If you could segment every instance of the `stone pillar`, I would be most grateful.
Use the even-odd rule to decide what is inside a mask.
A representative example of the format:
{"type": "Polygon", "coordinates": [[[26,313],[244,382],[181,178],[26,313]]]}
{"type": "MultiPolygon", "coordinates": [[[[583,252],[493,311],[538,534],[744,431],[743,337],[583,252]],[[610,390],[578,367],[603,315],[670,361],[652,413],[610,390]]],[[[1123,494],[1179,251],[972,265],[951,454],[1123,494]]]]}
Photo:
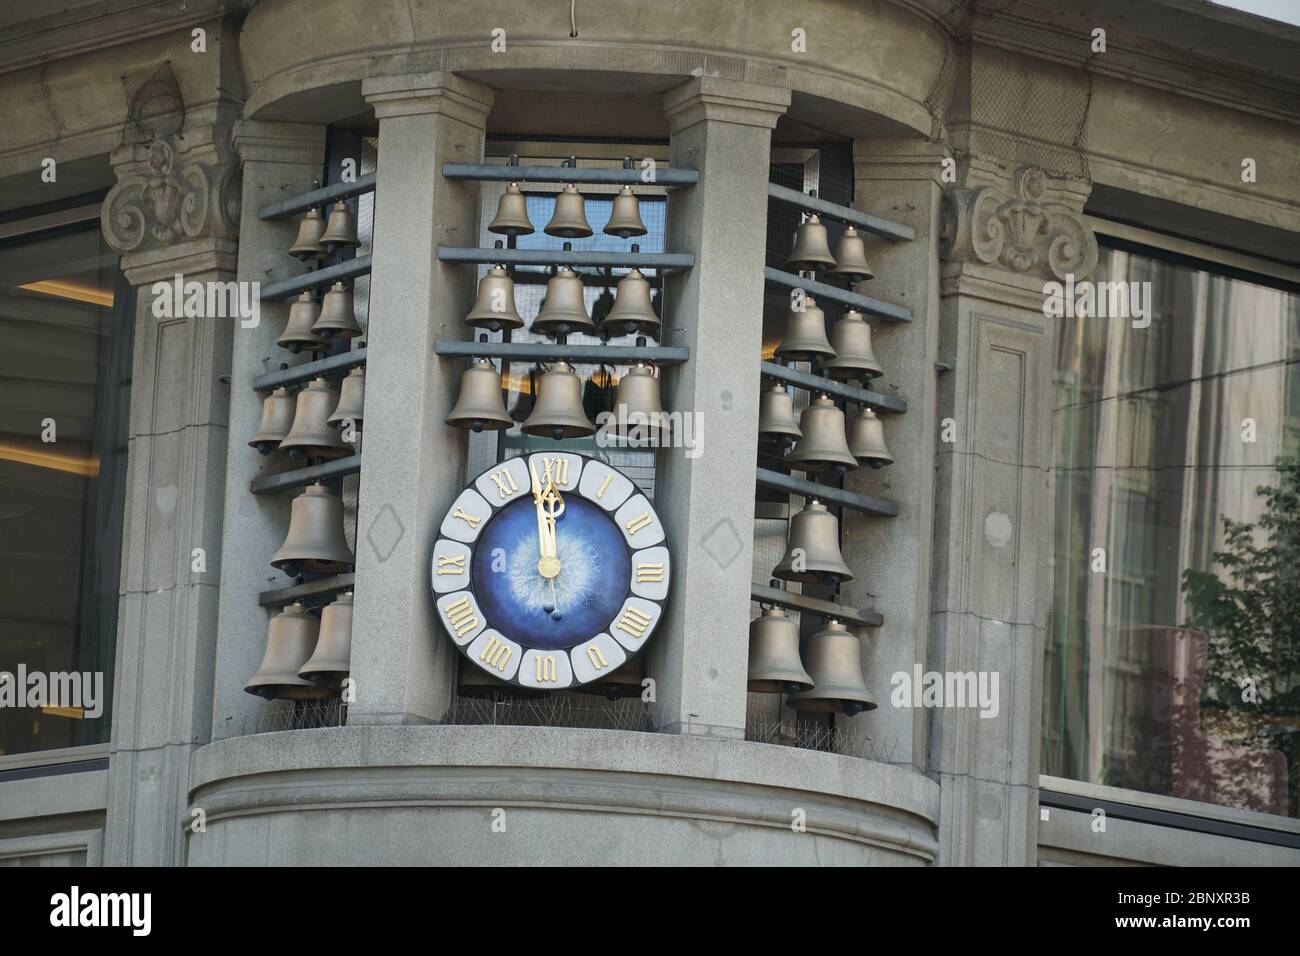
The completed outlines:
{"type": "Polygon", "coordinates": [[[791,101],[788,89],[701,76],[665,94],[664,107],[671,124],[670,164],[699,169],[699,185],[674,191],[669,198],[667,249],[696,253],[695,268],[672,278],[666,291],[666,344],[690,347],[690,361],[664,375],[664,408],[696,417],[697,457],[687,458],[682,448],[661,451],[655,501],[672,545],[674,593],[667,607],[667,621],[656,639],[648,673],[656,680],[656,721],[671,732],[744,737],[755,479],[754,470],[760,384],[756,369],[761,347],[770,132],[791,101]]]}
{"type": "Polygon", "coordinates": [[[997,716],[984,717],[973,707],[935,709],[931,714],[931,767],[942,783],[940,826],[941,862],[950,865],[1034,865],[1037,852],[1037,809],[1044,635],[1051,598],[1051,490],[1054,329],[1043,313],[1045,282],[1088,277],[1097,263],[1097,242],[1080,214],[1087,186],[1025,165],[1010,171],[988,159],[969,159],[960,170],[958,184],[944,194],[941,359],[953,368],[939,378],[939,439],[936,502],[934,601],[928,667],[938,671],[997,674],[997,716]],[[952,419],[954,442],[942,441],[943,419],[952,419]]]}
{"type": "Polygon", "coordinates": [[[486,120],[494,99],[491,89],[446,72],[366,79],[362,88],[379,121],[379,155],[367,361],[367,402],[359,508],[352,669],[357,701],[349,708],[349,723],[389,724],[439,721],[453,698],[456,651],[437,620],[429,586],[431,550],[442,514],[462,488],[465,453],[464,432],[443,424],[456,399],[463,361],[440,359],[433,352],[435,340],[467,338],[463,317],[472,303],[477,277],[475,269],[436,260],[437,245],[478,245],[478,183],[445,179],[440,173],[443,163],[481,163],[486,120]]]}
{"type": "MultiPolygon", "coordinates": [[[[270,461],[246,444],[260,422],[263,394],[252,389],[252,379],[294,359],[274,343],[284,328],[291,302],[262,302],[259,324],[253,328],[235,327],[231,371],[226,495],[223,538],[225,550],[236,558],[222,565],[212,734],[215,739],[252,731],[247,721],[270,705],[242,690],[263,657],[269,615],[256,603],[259,592],[286,585],[290,582],[269,563],[287,531],[292,494],[254,495],[249,490],[250,482],[265,472],[270,461]]],[[[241,281],[266,285],[302,273],[303,266],[287,254],[296,234],[298,220],[262,221],[257,212],[269,203],[310,191],[322,173],[326,132],[323,126],[242,120],[234,128],[234,147],[242,163],[242,215],[239,233],[238,275],[241,281]]]]}
{"type": "Polygon", "coordinates": [[[145,118],[128,125],[129,139],[111,155],[118,182],[103,202],[102,227],[137,294],[123,551],[105,858],[108,865],[175,865],[183,862],[182,826],[191,751],[208,740],[212,713],[212,682],[216,641],[229,393],[221,379],[230,369],[231,336],[238,319],[173,314],[170,291],[155,308],[154,283],[230,281],[235,277],[239,188],[228,124],[179,128],[179,94],[175,94],[175,111],[158,109],[158,91],[145,90],[150,101],[131,114],[145,118]]]}

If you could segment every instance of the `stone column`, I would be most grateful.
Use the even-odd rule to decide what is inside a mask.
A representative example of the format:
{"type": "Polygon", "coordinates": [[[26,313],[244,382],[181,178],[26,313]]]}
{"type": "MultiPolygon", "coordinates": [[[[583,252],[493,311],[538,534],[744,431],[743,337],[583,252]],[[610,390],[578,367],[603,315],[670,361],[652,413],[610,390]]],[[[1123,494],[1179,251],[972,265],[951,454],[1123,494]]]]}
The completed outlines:
{"type": "Polygon", "coordinates": [[[442,164],[482,162],[485,123],[494,98],[489,88],[446,72],[366,79],[362,88],[379,121],[379,156],[369,328],[367,339],[367,403],[359,506],[352,669],[357,701],[349,708],[349,723],[389,724],[438,721],[445,713],[453,696],[456,652],[437,621],[430,588],[431,549],[442,514],[462,488],[465,453],[464,432],[443,424],[456,399],[463,361],[439,359],[433,352],[435,339],[465,339],[469,331],[462,321],[472,302],[477,277],[474,268],[437,261],[437,245],[478,245],[478,183],[444,179],[442,164]]]}
{"type": "Polygon", "coordinates": [[[673,593],[647,671],[656,680],[656,721],[667,731],[737,737],[744,736],[755,479],[754,470],[760,384],[756,369],[761,347],[770,132],[791,101],[789,89],[700,76],[665,94],[664,107],[671,124],[670,165],[699,169],[699,185],[674,191],[669,198],[667,249],[696,253],[695,268],[672,278],[666,291],[666,344],[690,347],[690,361],[664,374],[664,408],[695,416],[698,446],[689,459],[681,448],[661,451],[655,502],[670,538],[673,564],[673,593]]]}

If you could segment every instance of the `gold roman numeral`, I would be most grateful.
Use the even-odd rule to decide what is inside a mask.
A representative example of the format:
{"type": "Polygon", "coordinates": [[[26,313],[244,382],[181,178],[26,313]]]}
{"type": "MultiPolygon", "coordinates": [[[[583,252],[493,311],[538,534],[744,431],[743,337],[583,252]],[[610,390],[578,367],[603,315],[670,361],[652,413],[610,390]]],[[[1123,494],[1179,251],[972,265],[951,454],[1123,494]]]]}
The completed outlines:
{"type": "Polygon", "coordinates": [[[662,582],[664,566],[663,562],[649,563],[638,564],[636,568],[636,583],[657,583],[662,582]]]}
{"type": "Polygon", "coordinates": [[[458,575],[464,573],[465,565],[465,555],[449,556],[439,556],[438,558],[438,569],[437,573],[440,575],[458,575]]]}
{"type": "Polygon", "coordinates": [[[652,519],[648,512],[644,512],[630,521],[626,524],[627,532],[632,536],[650,524],[652,519]]]}
{"type": "Polygon", "coordinates": [[[545,478],[559,485],[568,484],[568,479],[569,458],[555,458],[543,457],[544,474],[545,478]]]}
{"type": "Polygon", "coordinates": [[[598,499],[602,498],[607,489],[612,482],[613,474],[607,474],[596,494],[596,498],[598,499]]]}
{"type": "Polygon", "coordinates": [[[469,515],[458,507],[453,513],[453,518],[458,518],[462,520],[472,529],[476,529],[477,525],[482,519],[478,516],[469,515]]]}
{"type": "Polygon", "coordinates": [[[556,659],[552,654],[545,657],[539,656],[535,658],[535,679],[539,682],[557,682],[557,670],[556,659]]]}
{"type": "Polygon", "coordinates": [[[457,636],[462,636],[477,627],[479,622],[474,609],[469,600],[468,596],[463,596],[459,599],[447,605],[444,610],[449,626],[456,631],[457,636]]]}
{"type": "Polygon", "coordinates": [[[591,645],[586,649],[586,653],[593,667],[597,670],[601,670],[610,665],[599,647],[595,645],[591,645]]]}
{"type": "Polygon", "coordinates": [[[501,498],[508,498],[519,490],[509,469],[502,469],[491,475],[491,479],[496,485],[500,493],[501,498]]]}
{"type": "Polygon", "coordinates": [[[512,648],[495,637],[491,637],[482,650],[479,656],[490,667],[494,667],[503,674],[512,655],[512,648]]]}
{"type": "Polygon", "coordinates": [[[635,607],[627,607],[616,627],[637,638],[641,638],[647,627],[651,622],[652,618],[635,607]]]}

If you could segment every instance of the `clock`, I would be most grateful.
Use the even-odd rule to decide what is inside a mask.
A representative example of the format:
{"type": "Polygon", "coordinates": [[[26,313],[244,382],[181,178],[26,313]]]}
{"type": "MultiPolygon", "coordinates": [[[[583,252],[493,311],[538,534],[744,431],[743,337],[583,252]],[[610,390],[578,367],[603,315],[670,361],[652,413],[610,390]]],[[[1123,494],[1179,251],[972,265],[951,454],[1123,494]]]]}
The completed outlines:
{"type": "Polygon", "coordinates": [[[664,528],[652,505],[631,479],[611,465],[577,453],[553,452],[513,458],[488,468],[458,495],[442,521],[430,565],[436,612],[449,636],[469,661],[497,679],[532,689],[561,690],[605,679],[643,648],[660,623],[669,587],[671,562],[664,528]]]}

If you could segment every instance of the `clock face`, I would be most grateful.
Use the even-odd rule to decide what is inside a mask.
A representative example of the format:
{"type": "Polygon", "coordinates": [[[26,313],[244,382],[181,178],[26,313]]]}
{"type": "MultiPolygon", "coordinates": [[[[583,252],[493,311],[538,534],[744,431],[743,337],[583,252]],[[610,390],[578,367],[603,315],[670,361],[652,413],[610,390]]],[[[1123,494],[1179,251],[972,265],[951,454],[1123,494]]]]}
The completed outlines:
{"type": "Polygon", "coordinates": [[[447,633],[471,662],[500,680],[535,689],[561,690],[606,678],[645,646],[659,623],[669,588],[670,560],[663,527],[652,505],[627,476],[605,463],[576,453],[554,452],[514,458],[490,467],[461,492],[443,519],[433,553],[431,573],[437,613],[447,633]]]}

